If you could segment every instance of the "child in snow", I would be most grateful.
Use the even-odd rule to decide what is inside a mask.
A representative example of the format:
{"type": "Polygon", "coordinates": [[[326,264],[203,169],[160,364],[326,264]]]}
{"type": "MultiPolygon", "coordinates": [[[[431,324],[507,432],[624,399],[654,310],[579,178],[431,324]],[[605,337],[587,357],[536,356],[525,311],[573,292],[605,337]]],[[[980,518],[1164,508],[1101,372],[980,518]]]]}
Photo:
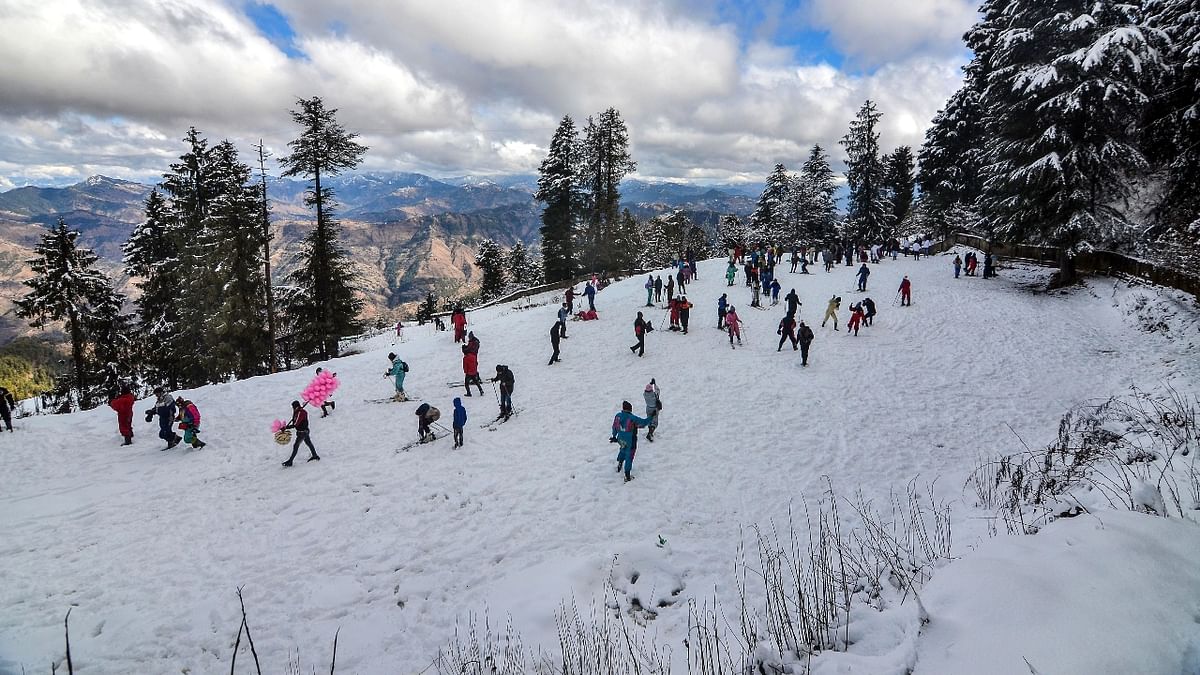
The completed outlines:
{"type": "Polygon", "coordinates": [[[150,423],[157,414],[160,429],[159,438],[167,442],[167,446],[162,450],[167,450],[176,446],[182,439],[171,426],[176,415],[176,407],[174,399],[161,387],[156,387],[153,392],[157,396],[154,407],[146,411],[146,421],[150,423]]]}
{"type": "Polygon", "coordinates": [[[837,312],[840,307],[841,298],[835,295],[829,300],[827,307],[821,326],[824,327],[829,319],[833,319],[835,330],[838,330],[838,321],[837,312]]]}
{"type": "Polygon", "coordinates": [[[616,414],[613,421],[610,442],[619,443],[620,449],[617,458],[617,472],[624,470],[625,482],[632,480],[631,471],[637,445],[637,429],[648,425],[650,420],[633,415],[631,402],[623,401],[621,412],[616,414]]]}
{"type": "Polygon", "coordinates": [[[857,303],[851,306],[851,315],[848,321],[848,336],[851,330],[856,337],[864,315],[864,312],[861,303],[857,303]]]}
{"type": "Polygon", "coordinates": [[[133,433],[132,424],[135,399],[128,384],[122,384],[120,394],[109,401],[109,405],[117,414],[119,432],[124,438],[124,446],[132,445],[133,433]]]}
{"type": "Polygon", "coordinates": [[[738,344],[742,344],[740,325],[740,320],[734,307],[730,306],[725,316],[725,321],[729,336],[730,345],[732,349],[735,336],[738,344]]]}
{"type": "MultiPolygon", "coordinates": [[[[330,411],[335,410],[336,404],[331,397],[326,399],[320,406],[322,413],[321,417],[323,418],[328,416],[330,411]]],[[[323,372],[323,368],[318,367],[315,374],[319,375],[323,372]]],[[[336,379],[336,372],[334,376],[336,379]]]]}
{"type": "Polygon", "coordinates": [[[963,264],[961,256],[956,255],[953,261],[954,273],[954,278],[960,278],[960,272],[963,264]]]}
{"type": "Polygon", "coordinates": [[[901,298],[901,306],[911,306],[911,282],[906,274],[900,284],[898,291],[901,298]]]}
{"type": "Polygon", "coordinates": [[[463,446],[463,436],[465,425],[467,421],[467,412],[465,408],[462,404],[461,399],[456,397],[453,401],[454,409],[452,426],[454,443],[453,448],[459,448],[463,446]]]}
{"type": "Polygon", "coordinates": [[[285,467],[291,467],[302,442],[307,446],[310,452],[310,456],[307,461],[320,460],[311,441],[308,417],[307,413],[299,401],[292,401],[292,408],[293,412],[290,422],[283,428],[296,430],[296,437],[293,444],[293,449],[289,458],[281,464],[285,467]]]}
{"type": "Polygon", "coordinates": [[[180,422],[179,428],[185,431],[183,440],[195,449],[202,449],[206,444],[199,440],[198,436],[201,418],[198,408],[189,400],[179,397],[175,400],[180,422]]]}
{"type": "Polygon", "coordinates": [[[653,436],[657,428],[659,420],[659,413],[661,409],[660,391],[653,377],[646,386],[643,393],[646,406],[646,417],[650,420],[646,437],[647,441],[653,442],[653,436]]]}
{"type": "Polygon", "coordinates": [[[718,300],[717,306],[718,316],[718,321],[717,328],[722,329],[724,328],[728,305],[727,294],[723,294],[718,300]]]}
{"type": "Polygon", "coordinates": [[[678,315],[683,334],[687,334],[690,315],[690,309],[694,306],[687,300],[686,296],[681,296],[677,302],[678,315]]]}
{"type": "Polygon", "coordinates": [[[727,286],[733,286],[736,275],[736,268],[735,264],[731,261],[728,266],[726,272],[727,286]]]}
{"type": "Polygon", "coordinates": [[[772,279],[770,286],[771,295],[772,299],[771,304],[773,306],[778,305],[779,301],[779,294],[781,287],[777,279],[772,279]]]}
{"type": "Polygon", "coordinates": [[[418,418],[418,426],[419,442],[423,443],[437,439],[431,428],[432,423],[440,419],[440,411],[436,408],[427,403],[423,403],[414,411],[418,418]]]}
{"type": "Polygon", "coordinates": [[[391,363],[390,369],[385,373],[385,377],[393,377],[395,390],[393,401],[402,402],[408,400],[404,388],[404,381],[409,366],[394,353],[389,353],[388,358],[391,363]]]}

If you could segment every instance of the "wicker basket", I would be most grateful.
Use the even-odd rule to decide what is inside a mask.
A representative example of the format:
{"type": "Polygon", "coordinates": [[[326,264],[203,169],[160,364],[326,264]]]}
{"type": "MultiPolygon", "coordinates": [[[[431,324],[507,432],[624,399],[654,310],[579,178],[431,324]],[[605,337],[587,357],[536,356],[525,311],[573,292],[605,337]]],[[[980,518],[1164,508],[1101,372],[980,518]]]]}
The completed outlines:
{"type": "Polygon", "coordinates": [[[287,429],[283,429],[275,433],[274,438],[275,442],[280,445],[288,445],[291,441],[291,431],[287,429]]]}

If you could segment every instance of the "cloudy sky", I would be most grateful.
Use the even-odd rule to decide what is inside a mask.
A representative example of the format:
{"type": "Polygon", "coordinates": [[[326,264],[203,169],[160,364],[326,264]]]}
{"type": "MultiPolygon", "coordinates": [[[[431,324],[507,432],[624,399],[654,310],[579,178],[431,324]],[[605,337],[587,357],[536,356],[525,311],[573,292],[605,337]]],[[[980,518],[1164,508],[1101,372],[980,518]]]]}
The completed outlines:
{"type": "Polygon", "coordinates": [[[776,162],[798,167],[812,143],[821,143],[839,160],[838,140],[864,98],[875,99],[884,115],[881,131],[885,150],[903,143],[918,147],[930,118],[958,85],[967,55],[960,38],[975,18],[975,0],[660,0],[275,0],[270,3],[234,0],[0,0],[0,190],[23,184],[64,184],[98,173],[130,179],[155,179],[180,152],[183,132],[193,124],[211,139],[231,138],[248,154],[259,138],[278,156],[296,131],[287,113],[298,97],[321,96],[370,148],[363,169],[416,171],[436,175],[535,173],[558,121],[566,113],[579,121],[610,106],[619,109],[629,128],[639,177],[711,181],[761,180],[776,162]]]}

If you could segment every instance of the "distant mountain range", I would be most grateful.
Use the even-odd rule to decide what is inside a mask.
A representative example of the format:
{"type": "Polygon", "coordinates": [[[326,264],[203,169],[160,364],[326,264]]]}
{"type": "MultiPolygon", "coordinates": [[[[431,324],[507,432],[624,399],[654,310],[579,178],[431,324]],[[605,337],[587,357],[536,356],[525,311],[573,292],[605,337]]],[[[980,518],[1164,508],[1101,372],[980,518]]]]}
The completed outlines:
{"type": "MultiPolygon", "coordinates": [[[[474,250],[485,237],[508,247],[519,241],[536,246],[542,205],[533,199],[536,176],[435,178],[415,173],[368,173],[338,176],[326,182],[336,192],[344,242],[360,269],[361,289],[367,297],[371,314],[421,299],[429,289],[445,296],[475,282],[474,250]]],[[[64,187],[19,187],[0,193],[0,344],[24,328],[11,314],[11,301],[24,293],[20,282],[31,274],[25,262],[47,226],[61,217],[81,232],[82,243],[96,250],[119,283],[120,246],[143,216],[143,203],[153,186],[96,175],[82,182],[64,187]]],[[[702,186],[629,180],[622,184],[623,205],[641,219],[679,208],[688,212],[696,222],[712,229],[721,214],[749,215],[762,185],[702,186]]],[[[297,244],[311,225],[311,211],[302,203],[306,183],[271,177],[268,184],[275,234],[274,261],[281,276],[293,268],[297,244]]]]}

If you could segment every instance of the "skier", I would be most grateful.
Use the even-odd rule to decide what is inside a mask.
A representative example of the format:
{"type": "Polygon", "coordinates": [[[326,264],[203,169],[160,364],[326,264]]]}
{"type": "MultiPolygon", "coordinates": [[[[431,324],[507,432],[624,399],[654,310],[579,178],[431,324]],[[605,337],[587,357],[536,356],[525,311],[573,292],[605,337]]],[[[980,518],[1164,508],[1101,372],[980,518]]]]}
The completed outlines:
{"type": "Polygon", "coordinates": [[[911,306],[911,282],[906,274],[900,284],[898,291],[901,298],[901,306],[911,306]]]}
{"type": "Polygon", "coordinates": [[[662,298],[663,283],[660,274],[655,279],[654,283],[655,297],[655,302],[661,302],[662,298]]]}
{"type": "Polygon", "coordinates": [[[681,296],[677,302],[679,318],[683,334],[687,334],[690,315],[690,310],[693,306],[686,298],[686,296],[681,296]]]}
{"type": "MultiPolygon", "coordinates": [[[[327,417],[330,411],[336,409],[336,404],[331,398],[327,398],[320,406],[322,413],[321,418],[327,417]]],[[[316,371],[317,376],[323,372],[323,368],[318,367],[316,371]]],[[[336,372],[333,376],[336,377],[336,372]]]]}
{"type": "Polygon", "coordinates": [[[650,442],[654,440],[653,436],[658,426],[661,408],[660,391],[653,377],[645,388],[643,394],[646,405],[646,416],[650,421],[647,432],[646,440],[650,442]]]}
{"type": "Polygon", "coordinates": [[[752,281],[752,301],[750,305],[752,307],[760,307],[760,280],[759,276],[755,276],[752,281]]]}
{"type": "Polygon", "coordinates": [[[838,321],[837,312],[840,307],[841,298],[835,295],[829,300],[821,327],[825,326],[828,320],[832,318],[834,323],[834,329],[838,331],[838,321]]]}
{"type": "Polygon", "coordinates": [[[3,421],[7,430],[11,433],[13,429],[11,421],[12,411],[16,408],[16,403],[12,394],[5,387],[0,387],[0,417],[3,421]]]}
{"type": "Polygon", "coordinates": [[[736,275],[736,267],[734,263],[730,261],[725,274],[727,281],[727,286],[733,286],[736,275]]]}
{"type": "Polygon", "coordinates": [[[864,319],[864,325],[870,327],[873,323],[873,318],[876,314],[876,304],[871,298],[867,297],[861,302],[865,311],[864,319]]]}
{"type": "Polygon", "coordinates": [[[774,306],[779,304],[779,294],[781,287],[777,279],[772,279],[770,286],[771,296],[772,298],[771,305],[774,306]]]}
{"type": "Polygon", "coordinates": [[[508,366],[498,364],[496,367],[496,376],[490,379],[491,382],[499,382],[500,408],[500,413],[498,417],[506,420],[513,414],[511,396],[514,387],[515,381],[514,375],[508,366]]]}
{"type": "Polygon", "coordinates": [[[552,345],[553,351],[552,355],[549,361],[548,365],[552,365],[560,360],[559,357],[559,351],[562,326],[562,322],[555,322],[550,330],[550,340],[552,345]]]}
{"type": "Polygon", "coordinates": [[[388,358],[391,363],[391,367],[384,374],[385,377],[393,377],[395,390],[393,400],[400,402],[408,400],[404,389],[404,382],[408,369],[408,365],[394,353],[389,353],[388,358]]]}
{"type": "Polygon", "coordinates": [[[632,481],[631,470],[637,446],[637,429],[648,425],[650,420],[633,415],[631,402],[623,401],[621,411],[616,414],[613,421],[610,442],[619,443],[620,449],[617,458],[617,472],[624,470],[624,482],[632,481]]]}
{"type": "Polygon", "coordinates": [[[729,306],[728,310],[725,316],[726,327],[729,335],[730,345],[732,349],[735,336],[739,345],[742,344],[741,335],[741,322],[733,306],[729,306]]]}
{"type": "Polygon", "coordinates": [[[459,343],[464,342],[465,338],[467,320],[466,319],[465,312],[461,304],[456,306],[452,314],[451,321],[454,326],[454,342],[459,343]]]}
{"type": "Polygon", "coordinates": [[[186,400],[181,397],[177,397],[176,402],[177,413],[180,421],[180,429],[184,430],[183,442],[190,444],[195,449],[201,449],[207,445],[198,438],[201,417],[197,407],[190,400],[186,400]]]}
{"type": "Polygon", "coordinates": [[[668,307],[669,315],[669,330],[675,331],[679,330],[679,299],[677,298],[670,302],[668,307]]]}
{"type": "Polygon", "coordinates": [[[418,416],[418,433],[419,437],[418,442],[423,443],[437,439],[431,428],[432,423],[440,419],[440,412],[438,408],[434,407],[427,403],[423,403],[416,409],[414,414],[418,416]]]}
{"type": "Polygon", "coordinates": [[[117,414],[119,432],[124,438],[124,446],[132,445],[133,433],[132,424],[135,399],[128,384],[122,384],[119,395],[114,397],[109,401],[109,405],[117,414]]]}
{"type": "Polygon", "coordinates": [[[154,406],[146,411],[146,421],[151,422],[157,414],[160,429],[159,438],[167,442],[167,446],[162,450],[170,450],[183,440],[172,428],[172,423],[176,415],[176,407],[174,399],[161,387],[156,387],[153,392],[157,397],[154,406]]]}
{"type": "Polygon", "coordinates": [[[593,311],[595,310],[594,300],[596,289],[592,282],[588,281],[586,286],[584,292],[589,304],[589,309],[593,311]]]}
{"type": "Polygon", "coordinates": [[[630,347],[631,352],[636,354],[640,357],[644,355],[644,337],[646,329],[646,323],[640,310],[634,323],[634,332],[637,339],[636,344],[630,347]]]}
{"type": "Polygon", "coordinates": [[[857,290],[864,293],[866,290],[867,279],[870,274],[870,270],[865,262],[861,266],[856,275],[858,279],[858,286],[857,290]]]}
{"type": "Polygon", "coordinates": [[[857,336],[864,315],[864,311],[860,302],[851,306],[851,315],[847,324],[848,331],[847,335],[849,335],[851,330],[855,336],[857,336]]]}
{"type": "Polygon", "coordinates": [[[299,401],[292,401],[293,412],[291,420],[284,428],[296,430],[296,437],[293,444],[293,449],[289,458],[281,464],[285,467],[291,467],[301,443],[306,444],[310,452],[310,456],[307,461],[321,460],[316,452],[310,437],[310,431],[307,413],[299,401]]]}
{"type": "MultiPolygon", "coordinates": [[[[403,325],[401,320],[398,320],[395,327],[397,341],[403,341],[403,325]]],[[[395,344],[395,342],[392,343],[395,344]]]]}
{"type": "Polygon", "coordinates": [[[452,428],[454,444],[452,448],[459,448],[463,446],[464,427],[467,421],[467,412],[465,408],[462,404],[461,399],[456,397],[453,401],[454,408],[452,424],[452,428]]]}
{"type": "Polygon", "coordinates": [[[463,356],[462,365],[464,373],[464,385],[467,397],[472,396],[470,386],[473,384],[477,386],[480,396],[484,395],[480,376],[478,372],[478,362],[477,355],[473,352],[469,351],[467,345],[462,345],[463,356]]]}
{"type": "Polygon", "coordinates": [[[717,303],[718,320],[717,329],[723,329],[726,317],[728,305],[727,294],[722,294],[717,303]]]}
{"type": "Polygon", "coordinates": [[[796,321],[793,315],[788,313],[780,322],[777,332],[781,337],[777,347],[777,352],[781,351],[783,345],[789,340],[792,342],[793,350],[797,350],[797,336],[795,335],[796,321]]]}
{"type": "Polygon", "coordinates": [[[961,257],[957,253],[953,261],[954,273],[954,278],[956,279],[960,278],[960,273],[962,266],[963,262],[961,257]]]}
{"type": "Polygon", "coordinates": [[[807,362],[809,354],[809,348],[815,336],[810,327],[805,324],[802,319],[799,324],[798,340],[801,352],[802,362],[802,366],[807,366],[807,362]]]}
{"type": "Polygon", "coordinates": [[[654,284],[653,275],[649,275],[644,285],[647,294],[645,306],[650,307],[654,306],[652,301],[654,284]]]}
{"type": "Polygon", "coordinates": [[[561,325],[560,333],[560,337],[567,338],[566,329],[566,322],[570,315],[570,310],[569,303],[564,302],[557,312],[557,317],[558,321],[561,325]]]}
{"type": "Polygon", "coordinates": [[[785,298],[786,308],[786,313],[789,315],[796,316],[799,306],[802,304],[799,300],[795,289],[793,287],[785,298]]]}

